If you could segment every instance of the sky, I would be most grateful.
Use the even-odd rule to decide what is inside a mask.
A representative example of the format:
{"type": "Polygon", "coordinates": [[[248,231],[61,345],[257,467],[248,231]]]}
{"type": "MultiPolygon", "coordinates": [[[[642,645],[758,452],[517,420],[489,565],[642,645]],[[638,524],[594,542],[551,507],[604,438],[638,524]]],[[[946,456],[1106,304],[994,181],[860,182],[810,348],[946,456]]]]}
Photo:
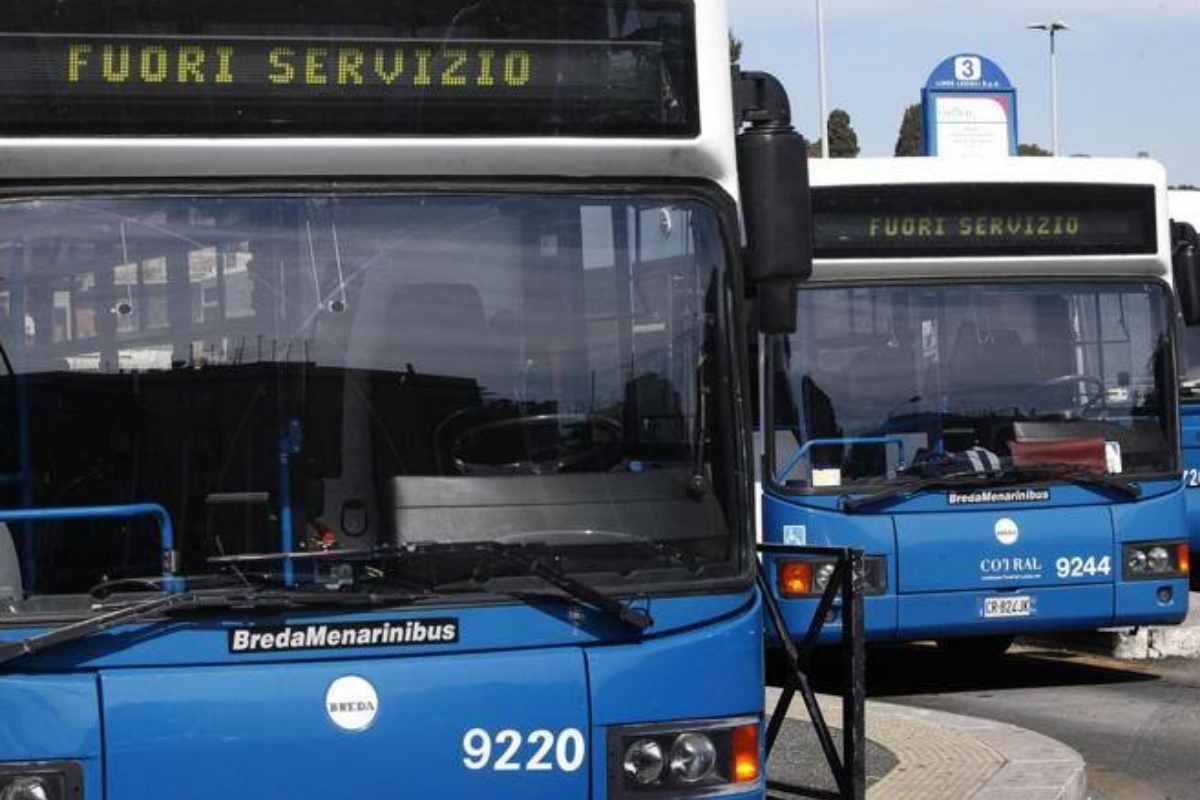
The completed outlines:
{"type": "MultiPolygon", "coordinates": [[[[1018,91],[1019,140],[1051,147],[1048,35],[1024,29],[1028,22],[1062,19],[1072,28],[1058,37],[1060,153],[1131,158],[1144,150],[1166,165],[1169,182],[1200,184],[1200,0],[824,0],[829,108],[844,108],[850,115],[864,156],[892,156],[904,108],[920,101],[920,90],[932,70],[945,56],[972,51],[991,58],[1004,70],[1018,91]]],[[[729,0],[731,27],[744,42],[742,68],[771,71],[787,85],[797,127],[810,139],[819,138],[815,0],[729,0]]]]}

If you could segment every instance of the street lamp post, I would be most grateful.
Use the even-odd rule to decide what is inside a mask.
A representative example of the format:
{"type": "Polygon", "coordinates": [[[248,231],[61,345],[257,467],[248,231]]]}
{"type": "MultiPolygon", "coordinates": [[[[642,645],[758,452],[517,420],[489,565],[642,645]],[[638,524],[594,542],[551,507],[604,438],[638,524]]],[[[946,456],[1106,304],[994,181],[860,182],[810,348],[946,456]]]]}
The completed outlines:
{"type": "Polygon", "coordinates": [[[1051,22],[1041,23],[1031,23],[1027,25],[1027,29],[1047,31],[1049,35],[1050,49],[1052,140],[1052,155],[1059,156],[1058,86],[1057,75],[1056,40],[1056,34],[1060,31],[1069,30],[1068,24],[1061,20],[1051,22]]]}
{"type": "Polygon", "coordinates": [[[828,131],[826,69],[825,40],[823,22],[823,0],[816,0],[816,21],[818,44],[818,68],[820,129],[821,153],[823,158],[829,159],[829,138],[828,131]]]}

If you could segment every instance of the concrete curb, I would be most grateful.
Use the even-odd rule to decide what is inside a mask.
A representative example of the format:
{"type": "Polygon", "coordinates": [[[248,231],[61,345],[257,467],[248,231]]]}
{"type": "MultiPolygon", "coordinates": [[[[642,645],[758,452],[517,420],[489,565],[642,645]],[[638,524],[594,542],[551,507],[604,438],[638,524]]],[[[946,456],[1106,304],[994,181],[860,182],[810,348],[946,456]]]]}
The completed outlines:
{"type": "MultiPolygon", "coordinates": [[[[1086,763],[1076,751],[1046,736],[1006,723],[873,701],[866,702],[866,730],[870,740],[890,750],[898,760],[897,766],[867,792],[871,800],[1061,800],[1087,800],[1086,763]]],[[[818,699],[828,722],[840,722],[841,700],[836,696],[820,695],[818,699]]],[[[807,721],[803,704],[794,703],[788,717],[807,721]]],[[[773,708],[779,697],[779,690],[767,689],[767,709],[773,708]]]]}

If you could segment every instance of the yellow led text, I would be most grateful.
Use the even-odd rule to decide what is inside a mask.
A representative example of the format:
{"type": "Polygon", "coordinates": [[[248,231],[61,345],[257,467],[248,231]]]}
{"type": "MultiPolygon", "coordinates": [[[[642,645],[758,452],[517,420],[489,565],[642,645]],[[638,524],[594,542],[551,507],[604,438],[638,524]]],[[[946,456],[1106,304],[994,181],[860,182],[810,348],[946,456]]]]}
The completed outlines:
{"type": "Polygon", "coordinates": [[[65,80],[70,83],[106,82],[111,84],[206,85],[217,87],[238,84],[242,89],[256,84],[265,87],[401,87],[462,89],[529,86],[536,77],[536,58],[527,49],[502,49],[461,46],[443,47],[308,46],[302,43],[263,45],[212,44],[208,42],[116,43],[74,42],[66,45],[65,80]]]}
{"type": "Polygon", "coordinates": [[[867,236],[872,239],[883,239],[1008,238],[1071,237],[1079,235],[1081,227],[1080,217],[1073,215],[1047,215],[967,216],[952,218],[941,216],[909,215],[871,216],[867,222],[867,236]]]}

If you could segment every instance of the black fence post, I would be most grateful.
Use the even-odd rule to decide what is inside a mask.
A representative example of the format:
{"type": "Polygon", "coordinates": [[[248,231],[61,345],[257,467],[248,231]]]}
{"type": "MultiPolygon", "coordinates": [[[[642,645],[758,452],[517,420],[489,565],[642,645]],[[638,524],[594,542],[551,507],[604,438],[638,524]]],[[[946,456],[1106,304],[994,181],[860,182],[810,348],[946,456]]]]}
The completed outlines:
{"type": "Polygon", "coordinates": [[[846,776],[848,800],[865,800],[865,794],[865,638],[863,593],[865,585],[865,570],[862,550],[849,550],[847,554],[848,564],[842,575],[842,645],[845,668],[843,698],[843,766],[846,776]]]}
{"type": "Polygon", "coordinates": [[[798,646],[791,637],[764,564],[758,563],[757,581],[768,623],[777,632],[787,665],[781,696],[768,722],[765,756],[769,759],[788,709],[797,693],[805,705],[838,789],[837,793],[768,779],[768,789],[805,797],[865,800],[865,633],[863,595],[866,588],[864,551],[847,548],[815,547],[759,544],[759,552],[801,558],[836,559],[833,573],[821,596],[808,629],[798,646]],[[843,751],[840,758],[807,674],[823,626],[833,615],[835,599],[841,600],[842,627],[841,638],[844,668],[843,707],[843,751]]]}

